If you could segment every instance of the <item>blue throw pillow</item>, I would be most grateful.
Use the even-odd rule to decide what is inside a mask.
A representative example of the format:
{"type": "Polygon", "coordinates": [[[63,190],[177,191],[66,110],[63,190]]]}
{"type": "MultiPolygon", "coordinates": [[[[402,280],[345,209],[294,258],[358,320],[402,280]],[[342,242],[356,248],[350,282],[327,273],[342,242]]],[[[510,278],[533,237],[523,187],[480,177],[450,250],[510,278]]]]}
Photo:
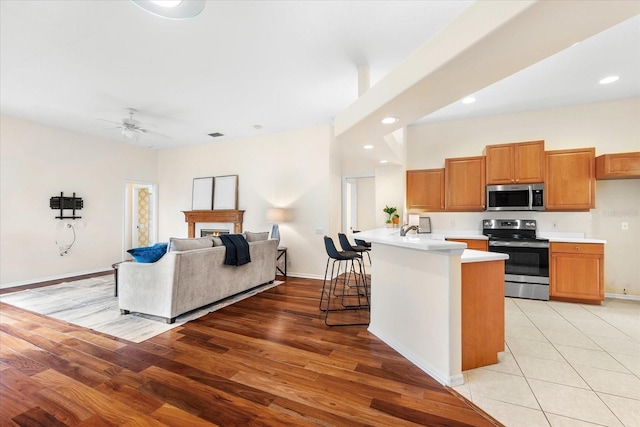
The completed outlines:
{"type": "Polygon", "coordinates": [[[153,246],[134,248],[127,251],[127,252],[132,255],[134,259],[138,262],[143,263],[151,263],[155,262],[161,258],[167,251],[168,243],[159,243],[153,246]]]}

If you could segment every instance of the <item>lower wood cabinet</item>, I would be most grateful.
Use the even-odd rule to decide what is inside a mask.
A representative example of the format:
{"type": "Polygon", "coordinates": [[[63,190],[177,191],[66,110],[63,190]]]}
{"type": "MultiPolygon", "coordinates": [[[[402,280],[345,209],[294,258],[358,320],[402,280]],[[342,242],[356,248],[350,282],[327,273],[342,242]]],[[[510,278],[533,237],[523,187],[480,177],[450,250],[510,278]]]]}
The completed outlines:
{"type": "Polygon", "coordinates": [[[550,299],[599,304],[604,298],[604,245],[589,243],[569,243],[551,242],[550,247],[550,299]]]}
{"type": "Polygon", "coordinates": [[[488,251],[488,240],[472,239],[462,239],[448,238],[445,240],[449,241],[465,243],[467,244],[467,249],[477,250],[482,251],[488,251]]]}
{"type": "Polygon", "coordinates": [[[496,363],[498,363],[498,353],[504,351],[505,330],[504,261],[496,261],[465,263],[461,264],[462,344],[462,371],[496,363]]]}

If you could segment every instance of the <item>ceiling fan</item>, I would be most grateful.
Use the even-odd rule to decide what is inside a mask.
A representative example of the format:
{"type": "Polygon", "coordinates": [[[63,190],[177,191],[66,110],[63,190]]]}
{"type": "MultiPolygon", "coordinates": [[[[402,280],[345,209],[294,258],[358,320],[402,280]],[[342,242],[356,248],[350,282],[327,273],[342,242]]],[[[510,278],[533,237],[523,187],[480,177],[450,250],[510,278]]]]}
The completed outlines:
{"type": "Polygon", "coordinates": [[[115,124],[118,126],[109,129],[121,129],[122,134],[125,139],[137,139],[140,134],[145,134],[158,136],[166,138],[172,138],[168,136],[145,128],[141,126],[141,122],[133,118],[133,116],[138,110],[134,108],[127,108],[129,116],[128,118],[123,118],[121,123],[103,119],[100,120],[115,124]]]}

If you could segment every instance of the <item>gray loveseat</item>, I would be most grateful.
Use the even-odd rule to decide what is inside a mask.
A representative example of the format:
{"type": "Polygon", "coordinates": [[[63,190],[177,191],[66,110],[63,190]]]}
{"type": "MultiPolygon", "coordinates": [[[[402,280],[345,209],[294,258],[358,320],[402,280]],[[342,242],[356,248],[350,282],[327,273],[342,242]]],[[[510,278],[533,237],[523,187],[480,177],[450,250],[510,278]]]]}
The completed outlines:
{"type": "Polygon", "coordinates": [[[277,249],[277,240],[255,240],[247,235],[251,262],[241,266],[224,265],[226,247],[211,245],[222,244],[211,237],[191,239],[171,239],[167,253],[154,263],[125,262],[118,266],[118,296],[121,313],[139,312],[166,318],[167,323],[173,323],[177,316],[263,284],[275,281],[277,249]]]}

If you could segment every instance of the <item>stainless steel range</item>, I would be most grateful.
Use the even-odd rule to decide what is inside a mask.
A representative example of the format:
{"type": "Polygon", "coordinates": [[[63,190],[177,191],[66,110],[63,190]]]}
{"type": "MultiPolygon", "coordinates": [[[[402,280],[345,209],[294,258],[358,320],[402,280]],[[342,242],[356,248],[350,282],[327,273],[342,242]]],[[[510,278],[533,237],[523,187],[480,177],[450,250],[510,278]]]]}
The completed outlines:
{"type": "Polygon", "coordinates": [[[549,240],[536,237],[536,220],[498,219],[485,219],[483,223],[483,234],[489,237],[488,247],[490,252],[497,252],[509,255],[509,259],[505,261],[505,296],[543,300],[549,300],[549,240]]]}

